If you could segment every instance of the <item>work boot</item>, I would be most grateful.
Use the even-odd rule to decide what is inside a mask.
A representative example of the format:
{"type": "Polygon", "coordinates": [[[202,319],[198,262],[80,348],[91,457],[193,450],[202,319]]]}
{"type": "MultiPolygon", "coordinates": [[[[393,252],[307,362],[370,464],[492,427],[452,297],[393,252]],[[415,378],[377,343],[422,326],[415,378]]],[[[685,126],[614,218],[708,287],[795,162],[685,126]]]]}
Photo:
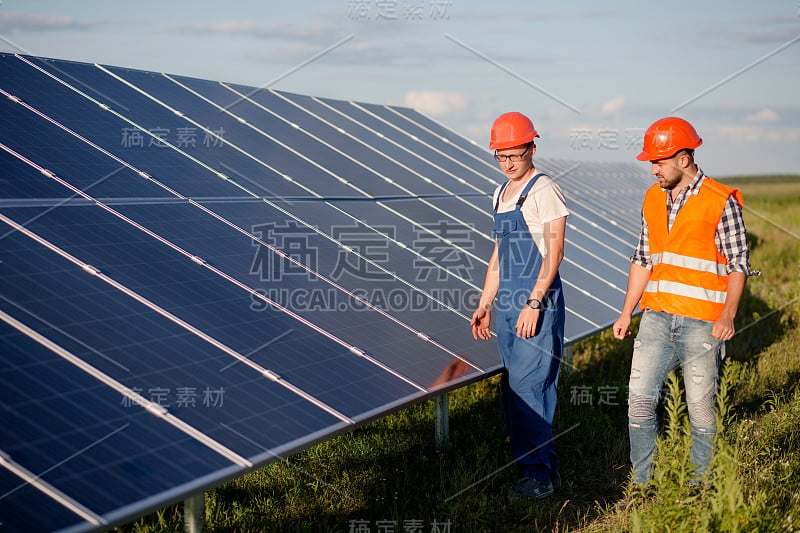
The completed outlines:
{"type": "Polygon", "coordinates": [[[551,480],[544,481],[540,481],[530,477],[522,477],[511,489],[508,496],[512,499],[531,499],[538,500],[546,498],[552,495],[554,491],[554,486],[551,480]]]}

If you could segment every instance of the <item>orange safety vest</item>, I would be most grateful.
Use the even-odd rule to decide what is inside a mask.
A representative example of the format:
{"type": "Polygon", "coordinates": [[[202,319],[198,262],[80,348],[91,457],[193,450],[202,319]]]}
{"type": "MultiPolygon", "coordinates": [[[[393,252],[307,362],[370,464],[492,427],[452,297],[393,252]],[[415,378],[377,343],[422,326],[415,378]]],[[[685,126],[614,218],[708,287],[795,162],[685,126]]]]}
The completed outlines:
{"type": "Polygon", "coordinates": [[[728,282],[727,259],[717,248],[715,242],[715,233],[728,197],[732,194],[739,205],[743,207],[743,199],[740,191],[706,177],[701,184],[698,193],[689,197],[681,208],[670,231],[668,228],[668,215],[665,195],[658,184],[653,185],[646,193],[643,206],[643,212],[648,228],[649,245],[653,269],[641,299],[640,307],[707,321],[716,321],[722,311],[726,299],[728,282]]]}

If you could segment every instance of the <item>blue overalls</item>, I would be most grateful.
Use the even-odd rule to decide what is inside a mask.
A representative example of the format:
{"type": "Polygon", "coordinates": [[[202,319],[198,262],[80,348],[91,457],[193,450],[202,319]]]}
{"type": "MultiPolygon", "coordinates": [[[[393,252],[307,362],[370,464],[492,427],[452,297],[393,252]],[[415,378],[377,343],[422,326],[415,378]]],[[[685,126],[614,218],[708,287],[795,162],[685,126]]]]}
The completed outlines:
{"type": "Polygon", "coordinates": [[[561,280],[558,274],[543,300],[535,335],[527,339],[517,337],[515,327],[520,311],[527,301],[537,280],[543,260],[524,219],[521,208],[530,190],[542,174],[536,174],[524,188],[513,211],[497,213],[499,201],[508,182],[501,187],[494,209],[494,231],[497,237],[500,281],[496,304],[496,330],[500,355],[505,368],[502,381],[503,413],[510,441],[512,456],[520,467],[524,476],[546,481],[557,473],[557,455],[553,444],[552,425],[557,399],[557,386],[563,343],[565,309],[561,280]]]}

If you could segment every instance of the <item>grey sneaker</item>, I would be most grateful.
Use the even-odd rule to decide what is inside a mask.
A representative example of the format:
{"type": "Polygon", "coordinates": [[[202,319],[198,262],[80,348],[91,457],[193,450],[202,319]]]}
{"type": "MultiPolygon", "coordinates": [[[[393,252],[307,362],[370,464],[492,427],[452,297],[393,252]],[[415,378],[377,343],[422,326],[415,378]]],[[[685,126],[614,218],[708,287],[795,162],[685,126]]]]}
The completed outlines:
{"type": "Polygon", "coordinates": [[[522,477],[511,489],[508,496],[512,499],[531,499],[538,500],[546,498],[552,495],[554,491],[554,487],[552,481],[539,481],[533,478],[527,477],[522,477]]]}

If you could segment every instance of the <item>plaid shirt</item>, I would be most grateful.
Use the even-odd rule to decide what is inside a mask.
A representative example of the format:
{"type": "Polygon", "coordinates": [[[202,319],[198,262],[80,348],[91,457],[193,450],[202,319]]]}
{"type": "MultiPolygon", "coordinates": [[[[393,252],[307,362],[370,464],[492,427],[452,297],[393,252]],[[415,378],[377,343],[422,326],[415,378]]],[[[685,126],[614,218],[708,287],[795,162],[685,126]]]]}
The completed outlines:
{"type": "MultiPolygon", "coordinates": [[[[746,231],[741,208],[732,195],[728,197],[716,230],[715,243],[718,249],[727,258],[727,272],[743,272],[746,276],[750,274],[749,251],[746,239],[746,231]]],[[[666,198],[668,214],[668,228],[671,229],[679,211],[690,195],[696,195],[699,191],[705,176],[702,170],[698,170],[697,174],[689,185],[679,191],[677,199],[673,201],[671,194],[667,191],[666,198]]],[[[641,230],[638,244],[630,258],[631,262],[652,270],[652,262],[650,258],[648,227],[642,210],[641,230]]]]}

